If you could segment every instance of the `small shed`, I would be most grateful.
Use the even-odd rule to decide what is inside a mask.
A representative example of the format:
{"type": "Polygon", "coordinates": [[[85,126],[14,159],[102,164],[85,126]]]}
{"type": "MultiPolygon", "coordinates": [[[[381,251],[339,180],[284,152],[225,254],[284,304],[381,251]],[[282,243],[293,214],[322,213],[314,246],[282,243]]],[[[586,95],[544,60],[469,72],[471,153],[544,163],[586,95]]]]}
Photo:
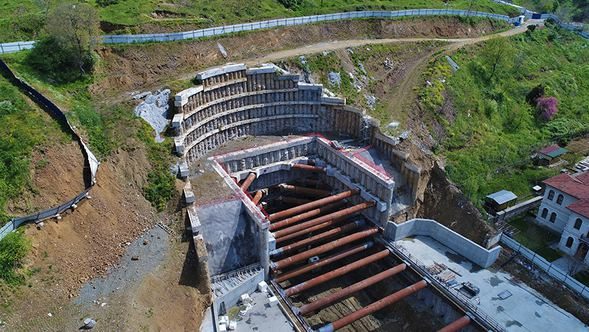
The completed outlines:
{"type": "Polygon", "coordinates": [[[485,208],[489,213],[494,214],[507,208],[515,204],[518,197],[512,191],[502,190],[486,196],[485,201],[485,208]]]}
{"type": "Polygon", "coordinates": [[[537,152],[535,159],[537,165],[544,166],[552,165],[559,160],[559,157],[569,152],[567,149],[563,148],[556,144],[553,144],[542,149],[537,152]]]}

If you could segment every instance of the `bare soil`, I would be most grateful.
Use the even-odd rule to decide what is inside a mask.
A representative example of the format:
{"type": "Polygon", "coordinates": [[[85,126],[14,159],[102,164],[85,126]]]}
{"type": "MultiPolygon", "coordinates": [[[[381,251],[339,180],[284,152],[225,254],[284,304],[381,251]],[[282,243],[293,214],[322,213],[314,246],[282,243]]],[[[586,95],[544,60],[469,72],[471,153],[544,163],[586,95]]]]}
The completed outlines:
{"type": "Polygon", "coordinates": [[[281,50],[291,49],[320,42],[330,42],[357,38],[362,39],[407,38],[413,37],[434,38],[446,38],[475,37],[496,31],[506,26],[493,21],[481,21],[472,26],[461,23],[458,18],[446,17],[445,18],[411,19],[394,21],[372,20],[360,21],[338,22],[322,24],[290,27],[239,34],[228,37],[199,41],[131,46],[122,46],[104,47],[98,51],[103,60],[101,76],[105,78],[92,87],[94,94],[114,96],[124,91],[145,90],[160,86],[166,82],[177,80],[179,76],[231,61],[235,62],[247,59],[265,61],[264,55],[281,50]],[[228,52],[228,57],[224,58],[219,51],[217,43],[221,43],[228,52]]]}

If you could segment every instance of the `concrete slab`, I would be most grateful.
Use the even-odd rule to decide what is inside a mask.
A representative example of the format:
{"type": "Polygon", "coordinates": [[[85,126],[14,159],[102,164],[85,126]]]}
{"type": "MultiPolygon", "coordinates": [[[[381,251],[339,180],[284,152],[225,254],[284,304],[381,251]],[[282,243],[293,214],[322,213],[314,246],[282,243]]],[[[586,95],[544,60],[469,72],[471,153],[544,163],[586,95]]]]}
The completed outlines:
{"type": "Polygon", "coordinates": [[[285,332],[290,331],[295,331],[292,325],[286,316],[285,316],[278,305],[269,305],[269,299],[272,295],[268,293],[255,292],[250,295],[253,301],[253,306],[237,323],[237,331],[254,331],[258,332],[265,331],[285,332]]]}
{"type": "Polygon", "coordinates": [[[475,305],[492,317],[508,331],[587,331],[588,327],[571,314],[560,308],[542,295],[523,283],[515,281],[511,275],[503,271],[494,272],[487,269],[481,269],[460,255],[430,237],[419,236],[398,241],[394,243],[411,253],[412,258],[417,260],[427,267],[434,267],[435,263],[445,265],[448,269],[437,274],[439,277],[446,271],[453,272],[456,283],[470,282],[480,289],[480,293],[471,300],[473,305],[475,305]],[[503,296],[511,292],[511,296],[503,296]]]}

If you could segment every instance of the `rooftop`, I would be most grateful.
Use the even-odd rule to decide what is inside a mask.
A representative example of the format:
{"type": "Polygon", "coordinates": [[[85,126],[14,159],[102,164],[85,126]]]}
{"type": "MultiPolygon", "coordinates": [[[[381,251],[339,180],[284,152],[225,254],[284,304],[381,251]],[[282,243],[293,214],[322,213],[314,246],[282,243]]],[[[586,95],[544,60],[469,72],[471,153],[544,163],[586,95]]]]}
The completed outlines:
{"type": "Polygon", "coordinates": [[[563,148],[556,144],[555,144],[544,148],[539,151],[538,152],[551,158],[555,158],[562,155],[567,153],[568,151],[567,149],[563,148]]]}
{"type": "Polygon", "coordinates": [[[579,173],[572,175],[564,173],[550,178],[543,181],[546,184],[550,186],[574,197],[580,199],[589,199],[589,172],[585,172],[583,173],[579,173]]]}
{"type": "Polygon", "coordinates": [[[432,238],[423,236],[412,237],[394,242],[399,246],[410,252],[412,257],[418,260],[428,268],[438,278],[454,285],[459,285],[463,282],[469,282],[480,289],[479,293],[471,299],[471,303],[490,315],[508,331],[585,331],[588,327],[571,314],[559,307],[541,294],[520,281],[505,271],[492,269],[481,269],[462,256],[432,238]]]}
{"type": "Polygon", "coordinates": [[[517,197],[513,192],[505,190],[502,190],[487,196],[485,197],[491,200],[492,200],[498,204],[504,204],[510,201],[517,199],[517,197]]]}

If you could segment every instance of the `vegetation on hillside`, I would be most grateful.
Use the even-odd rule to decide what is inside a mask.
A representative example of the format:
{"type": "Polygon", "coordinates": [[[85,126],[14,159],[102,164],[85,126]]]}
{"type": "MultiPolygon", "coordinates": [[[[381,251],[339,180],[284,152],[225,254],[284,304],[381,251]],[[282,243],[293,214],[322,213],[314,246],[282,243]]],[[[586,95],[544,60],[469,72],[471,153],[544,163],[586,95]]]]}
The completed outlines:
{"type": "MultiPolygon", "coordinates": [[[[115,33],[119,32],[134,33],[192,29],[273,18],[299,16],[347,11],[366,10],[399,10],[417,8],[431,8],[470,9],[514,16],[518,14],[516,9],[487,0],[453,0],[448,2],[439,0],[269,0],[249,1],[246,6],[243,1],[233,0],[213,0],[205,1],[189,0],[185,1],[143,0],[96,0],[84,2],[95,6],[99,13],[102,28],[105,33],[115,33]]],[[[60,1],[42,0],[0,0],[0,42],[36,39],[41,37],[51,9],[58,5],[60,1]]]]}
{"type": "Polygon", "coordinates": [[[569,21],[584,22],[589,22],[589,2],[586,0],[513,0],[514,3],[534,11],[541,12],[549,12],[557,14],[562,19],[569,21]]]}
{"type": "Polygon", "coordinates": [[[462,67],[453,75],[445,58],[441,57],[432,62],[424,79],[437,84],[424,84],[420,91],[422,104],[431,111],[435,120],[446,127],[445,137],[437,137],[441,143],[436,147],[438,153],[446,157],[448,175],[479,207],[483,197],[500,189],[508,189],[521,196],[529,194],[531,186],[548,177],[557,173],[558,169],[539,168],[532,166],[530,156],[537,149],[552,142],[565,143],[571,139],[589,132],[589,65],[589,49],[587,41],[569,32],[550,26],[505,39],[498,39],[460,50],[453,58],[462,67]],[[530,100],[529,96],[532,91],[536,93],[541,86],[541,97],[558,102],[558,112],[547,118],[542,115],[543,110],[538,98],[530,100]]]}
{"type": "Polygon", "coordinates": [[[57,124],[39,109],[30,104],[22,93],[8,81],[0,75],[0,123],[3,123],[0,127],[0,226],[9,219],[5,207],[8,201],[19,196],[27,187],[31,186],[30,172],[31,156],[35,149],[42,149],[43,145],[49,142],[58,142],[66,139],[57,124]]]}
{"type": "Polygon", "coordinates": [[[4,239],[0,240],[0,283],[5,283],[9,285],[16,285],[21,284],[24,280],[24,276],[21,272],[22,263],[30,248],[30,241],[24,236],[22,232],[19,231],[8,234],[4,239]]]}

